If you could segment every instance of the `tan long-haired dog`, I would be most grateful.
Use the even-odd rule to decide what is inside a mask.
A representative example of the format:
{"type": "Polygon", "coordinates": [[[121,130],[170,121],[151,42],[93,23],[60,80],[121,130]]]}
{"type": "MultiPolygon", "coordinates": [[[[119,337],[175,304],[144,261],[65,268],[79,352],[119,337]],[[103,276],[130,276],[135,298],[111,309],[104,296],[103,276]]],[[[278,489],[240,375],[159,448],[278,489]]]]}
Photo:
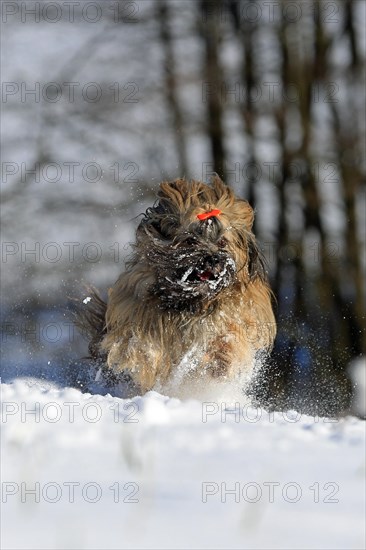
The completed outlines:
{"type": "Polygon", "coordinates": [[[128,374],[141,392],[160,386],[183,372],[201,379],[232,379],[244,372],[251,372],[257,351],[270,351],[275,336],[276,326],[271,304],[271,295],[261,256],[252,229],[254,213],[247,201],[235,197],[233,191],[216,175],[210,185],[194,180],[179,179],[161,183],[156,205],[148,209],[138,227],[132,258],[110,291],[107,306],[94,294],[87,313],[89,326],[95,328],[90,348],[93,357],[102,357],[106,364],[105,370],[116,377],[128,374]]]}

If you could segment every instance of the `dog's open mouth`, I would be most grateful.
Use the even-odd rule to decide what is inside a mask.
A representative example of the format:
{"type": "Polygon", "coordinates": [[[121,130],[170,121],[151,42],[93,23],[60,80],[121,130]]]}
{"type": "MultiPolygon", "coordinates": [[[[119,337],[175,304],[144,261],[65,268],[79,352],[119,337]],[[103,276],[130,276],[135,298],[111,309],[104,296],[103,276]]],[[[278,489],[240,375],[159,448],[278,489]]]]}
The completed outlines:
{"type": "Polygon", "coordinates": [[[213,283],[217,282],[229,275],[228,268],[235,268],[235,264],[230,258],[226,257],[224,263],[223,261],[217,262],[215,258],[210,257],[200,263],[202,265],[191,266],[187,268],[178,269],[174,275],[173,280],[171,278],[171,282],[175,281],[179,285],[186,287],[193,284],[194,285],[207,282],[209,286],[213,286],[213,283]]]}
{"type": "Polygon", "coordinates": [[[154,291],[155,294],[159,295],[162,305],[167,309],[184,310],[196,308],[198,302],[211,299],[223,289],[229,286],[235,278],[236,268],[235,262],[231,257],[224,253],[219,252],[215,254],[203,257],[199,257],[188,253],[176,258],[178,264],[185,266],[174,269],[168,273],[164,273],[154,291]]]}

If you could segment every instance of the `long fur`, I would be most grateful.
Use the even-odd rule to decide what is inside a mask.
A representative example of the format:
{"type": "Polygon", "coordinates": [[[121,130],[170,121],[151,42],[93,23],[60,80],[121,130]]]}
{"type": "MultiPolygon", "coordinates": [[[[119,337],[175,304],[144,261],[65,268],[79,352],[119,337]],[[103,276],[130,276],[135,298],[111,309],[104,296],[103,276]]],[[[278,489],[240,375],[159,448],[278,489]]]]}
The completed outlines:
{"type": "Polygon", "coordinates": [[[91,286],[86,286],[85,290],[88,297],[86,301],[81,302],[74,299],[72,312],[74,319],[74,323],[81,333],[88,339],[89,343],[88,349],[89,353],[89,358],[95,361],[104,362],[107,360],[107,354],[101,350],[101,343],[106,333],[106,317],[107,305],[104,301],[95,287],[91,286]]]}
{"type": "Polygon", "coordinates": [[[168,381],[180,367],[185,357],[191,353],[195,363],[195,376],[212,378],[231,379],[243,372],[251,372],[257,351],[270,351],[275,337],[276,326],[271,304],[271,295],[261,254],[252,230],[254,214],[248,202],[236,197],[231,189],[217,175],[209,186],[197,180],[188,181],[184,179],[160,183],[157,204],[147,210],[138,228],[132,256],[124,271],[110,290],[107,306],[95,292],[82,322],[91,335],[90,353],[93,358],[101,358],[110,372],[117,376],[128,373],[142,392],[168,381]],[[187,283],[181,297],[175,279],[180,268],[190,273],[198,261],[202,265],[212,260],[213,269],[221,270],[224,274],[218,285],[196,284],[191,292],[187,283]],[[199,222],[196,215],[218,208],[222,213],[208,223],[199,222]]]}

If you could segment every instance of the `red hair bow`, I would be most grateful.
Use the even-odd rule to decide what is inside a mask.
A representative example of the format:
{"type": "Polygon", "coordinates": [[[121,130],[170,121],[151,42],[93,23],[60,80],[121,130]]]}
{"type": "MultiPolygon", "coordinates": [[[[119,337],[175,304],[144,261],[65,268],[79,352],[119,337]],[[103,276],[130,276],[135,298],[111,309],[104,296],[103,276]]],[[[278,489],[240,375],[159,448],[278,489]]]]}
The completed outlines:
{"type": "Polygon", "coordinates": [[[221,210],[217,209],[216,209],[211,210],[211,211],[200,214],[197,215],[197,218],[202,221],[212,217],[215,217],[221,214],[222,213],[221,210]]]}

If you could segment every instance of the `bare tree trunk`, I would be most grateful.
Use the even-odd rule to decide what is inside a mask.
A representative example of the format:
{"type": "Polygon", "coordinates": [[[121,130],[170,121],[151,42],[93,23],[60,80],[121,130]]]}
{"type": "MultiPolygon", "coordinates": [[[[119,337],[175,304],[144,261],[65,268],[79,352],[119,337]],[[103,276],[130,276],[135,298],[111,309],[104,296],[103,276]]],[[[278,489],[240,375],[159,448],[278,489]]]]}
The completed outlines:
{"type": "MultiPolygon", "coordinates": [[[[317,288],[318,302],[322,313],[315,316],[320,324],[317,329],[322,331],[325,338],[328,331],[331,342],[335,340],[339,329],[335,315],[336,310],[335,303],[339,297],[338,278],[336,266],[330,264],[327,252],[327,237],[321,213],[322,205],[315,178],[311,148],[311,131],[313,119],[312,102],[312,92],[313,86],[326,81],[327,75],[326,57],[327,45],[322,26],[320,15],[320,5],[315,1],[314,6],[314,38],[315,48],[313,60],[306,60],[302,63],[297,63],[296,77],[300,99],[299,106],[303,136],[299,152],[299,157],[305,161],[305,170],[302,176],[302,190],[304,201],[305,231],[311,228],[316,229],[319,237],[318,250],[320,267],[320,271],[317,277],[317,288]]],[[[337,362],[337,355],[334,346],[330,346],[328,351],[334,366],[337,362]]]]}
{"type": "MultiPolygon", "coordinates": [[[[277,249],[280,252],[289,242],[289,231],[286,216],[287,207],[286,194],[286,187],[289,176],[289,168],[290,156],[287,151],[286,140],[286,103],[283,96],[282,102],[275,114],[277,124],[279,131],[279,139],[281,150],[281,166],[282,170],[277,182],[279,202],[279,214],[276,239],[277,249]]],[[[279,38],[282,57],[282,81],[283,89],[286,91],[290,80],[289,54],[286,34],[287,24],[282,17],[281,26],[279,32],[279,38]]],[[[274,281],[275,292],[279,294],[281,286],[281,277],[286,266],[284,259],[282,254],[277,254],[277,260],[274,281]]]]}
{"type": "MultiPolygon", "coordinates": [[[[242,34],[241,38],[243,47],[243,60],[241,72],[241,80],[244,86],[246,100],[240,103],[241,109],[241,113],[245,128],[246,137],[248,145],[246,153],[246,157],[249,163],[256,165],[255,144],[254,128],[255,118],[255,112],[253,106],[252,95],[255,84],[254,65],[253,60],[254,38],[253,36],[255,28],[252,22],[242,21],[242,34]]],[[[247,190],[247,199],[255,209],[256,203],[255,184],[256,180],[251,176],[249,171],[247,190]]],[[[254,221],[253,229],[256,233],[256,217],[254,221]]],[[[240,14],[239,19],[240,22],[240,14]]]]}
{"type": "MultiPolygon", "coordinates": [[[[354,296],[350,296],[347,303],[343,304],[343,309],[347,314],[349,322],[349,344],[355,354],[366,353],[366,344],[363,335],[365,328],[365,312],[364,308],[365,300],[365,283],[361,263],[361,246],[357,229],[356,206],[362,176],[354,159],[346,158],[343,152],[351,150],[353,155],[357,156],[357,139],[342,128],[338,112],[335,103],[332,108],[335,139],[337,144],[339,164],[342,184],[343,199],[346,221],[344,238],[345,242],[344,262],[345,268],[340,275],[343,279],[344,284],[348,284],[354,291],[354,296]]],[[[357,114],[352,111],[351,115],[356,125],[356,119],[357,114]]]]}
{"type": "Polygon", "coordinates": [[[204,68],[203,72],[205,89],[204,98],[207,103],[208,127],[208,135],[210,140],[214,169],[225,181],[226,175],[225,162],[226,158],[224,146],[223,116],[222,93],[222,85],[224,81],[223,72],[219,59],[220,23],[221,11],[223,8],[223,3],[219,0],[214,3],[201,0],[202,26],[202,35],[204,43],[205,53],[204,68]]]}
{"type": "Polygon", "coordinates": [[[356,38],[355,25],[355,17],[354,13],[355,9],[355,0],[346,0],[345,11],[345,31],[348,36],[350,41],[351,57],[352,61],[351,64],[352,68],[359,67],[360,63],[360,57],[358,51],[356,38]]]}
{"type": "Polygon", "coordinates": [[[164,83],[165,93],[168,105],[169,112],[171,113],[173,121],[173,127],[175,143],[179,160],[179,171],[180,175],[187,175],[188,171],[188,166],[186,152],[186,143],[184,133],[184,124],[183,115],[180,106],[178,94],[177,77],[175,73],[176,66],[173,49],[172,37],[170,29],[170,8],[165,0],[158,0],[157,8],[158,12],[158,17],[160,32],[160,36],[164,51],[164,72],[165,78],[164,83]]]}

